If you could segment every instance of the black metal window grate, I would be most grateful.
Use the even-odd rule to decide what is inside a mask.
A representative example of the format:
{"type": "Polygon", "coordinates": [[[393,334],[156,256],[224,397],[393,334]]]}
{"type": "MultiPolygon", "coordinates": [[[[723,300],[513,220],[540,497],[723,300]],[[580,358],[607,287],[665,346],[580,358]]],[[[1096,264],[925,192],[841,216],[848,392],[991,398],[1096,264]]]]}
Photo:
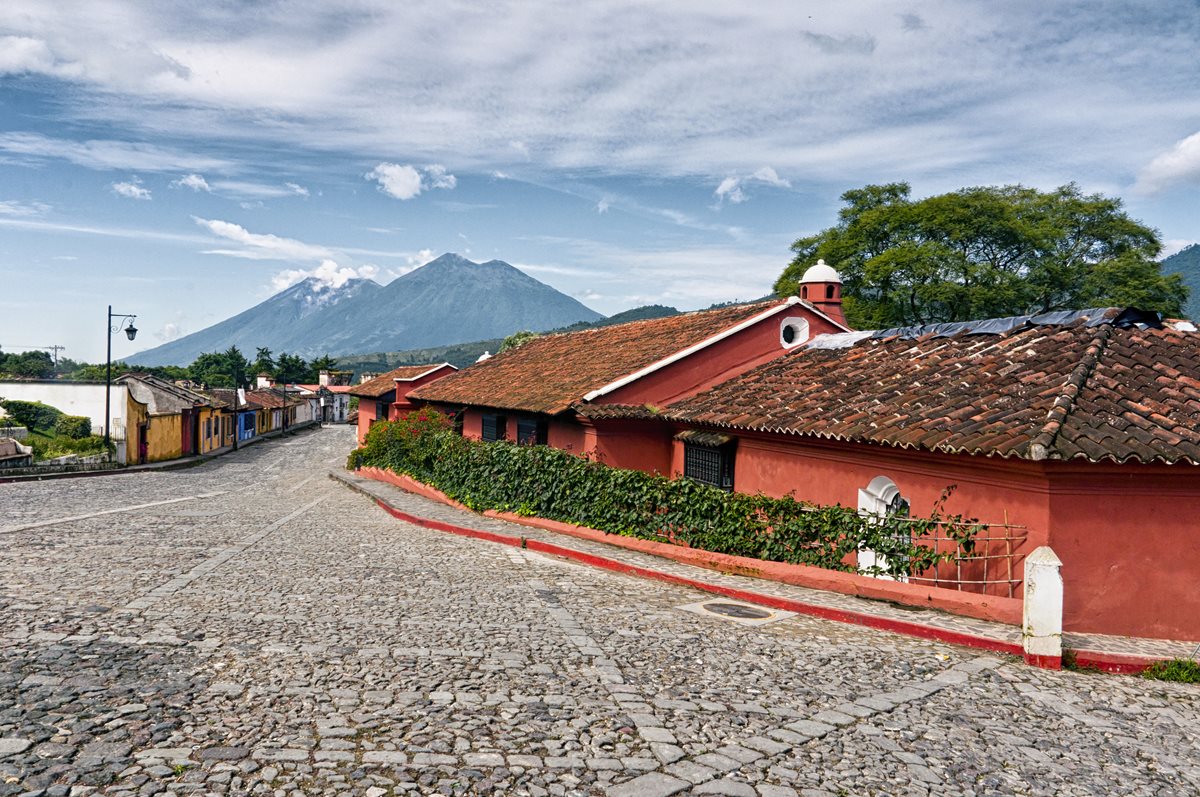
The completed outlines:
{"type": "Polygon", "coordinates": [[[506,437],[507,421],[507,416],[491,414],[485,414],[482,418],[482,425],[481,436],[484,441],[489,441],[504,440],[506,437]]]}
{"type": "Polygon", "coordinates": [[[546,445],[548,441],[548,423],[545,419],[519,418],[517,429],[517,441],[519,445],[546,445]]]}
{"type": "Polygon", "coordinates": [[[714,447],[685,443],[684,450],[684,476],[725,490],[733,490],[733,482],[734,450],[732,446],[714,447]]]}

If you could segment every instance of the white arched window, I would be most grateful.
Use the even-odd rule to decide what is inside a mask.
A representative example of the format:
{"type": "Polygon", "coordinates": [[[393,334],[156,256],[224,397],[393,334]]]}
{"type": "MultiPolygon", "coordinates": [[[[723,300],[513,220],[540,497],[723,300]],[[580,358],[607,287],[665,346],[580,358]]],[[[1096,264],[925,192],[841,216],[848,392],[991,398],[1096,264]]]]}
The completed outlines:
{"type": "MultiPolygon", "coordinates": [[[[910,509],[909,503],[902,495],[898,487],[889,477],[877,476],[867,486],[858,491],[858,507],[860,514],[882,518],[894,516],[907,517],[910,509]]],[[[885,557],[867,548],[860,548],[858,555],[859,570],[865,572],[876,567],[886,569],[890,564],[885,557]]],[[[906,581],[907,577],[896,577],[888,575],[877,575],[876,577],[884,579],[906,581]]]]}

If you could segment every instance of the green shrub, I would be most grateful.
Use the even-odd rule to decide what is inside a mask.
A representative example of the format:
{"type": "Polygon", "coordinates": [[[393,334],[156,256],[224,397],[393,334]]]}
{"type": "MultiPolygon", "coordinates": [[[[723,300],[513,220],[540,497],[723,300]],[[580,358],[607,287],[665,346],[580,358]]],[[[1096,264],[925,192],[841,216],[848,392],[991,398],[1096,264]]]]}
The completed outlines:
{"type": "Polygon", "coordinates": [[[63,436],[75,439],[85,438],[91,435],[91,421],[89,417],[68,415],[59,415],[54,424],[54,433],[58,436],[63,436]]]}
{"type": "Polygon", "coordinates": [[[53,429],[57,420],[63,413],[54,407],[38,402],[33,402],[17,400],[0,400],[0,405],[6,413],[16,424],[24,426],[31,430],[48,430],[53,429]]]}
{"type": "Polygon", "coordinates": [[[959,553],[969,553],[982,526],[973,520],[940,514],[949,489],[926,519],[870,518],[842,506],[817,506],[783,498],[727,492],[689,479],[672,479],[631,470],[618,469],[550,447],[468,440],[453,432],[447,419],[433,411],[420,411],[401,420],[373,424],[362,447],[349,455],[348,467],[372,466],[403,473],[433,486],[476,511],[492,509],[577,524],[615,534],[685,545],[714,552],[856,572],[850,556],[865,546],[886,557],[892,575],[915,574],[955,555],[953,550],[939,554],[918,542],[939,527],[960,543],[959,553]]]}
{"type": "Polygon", "coordinates": [[[32,434],[23,442],[33,448],[35,461],[42,461],[72,454],[83,456],[89,456],[102,453],[106,450],[103,436],[87,436],[79,438],[58,435],[32,434]]]}
{"type": "Polygon", "coordinates": [[[1193,659],[1185,659],[1178,658],[1165,661],[1156,662],[1142,672],[1144,677],[1150,679],[1188,683],[1200,683],[1200,663],[1193,659]]]}

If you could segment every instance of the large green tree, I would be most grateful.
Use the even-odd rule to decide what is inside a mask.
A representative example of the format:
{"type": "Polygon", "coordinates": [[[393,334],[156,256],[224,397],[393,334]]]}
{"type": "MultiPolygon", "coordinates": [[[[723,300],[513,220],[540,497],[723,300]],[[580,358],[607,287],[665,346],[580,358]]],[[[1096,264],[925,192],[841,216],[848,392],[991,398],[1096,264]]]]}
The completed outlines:
{"type": "Polygon", "coordinates": [[[280,354],[276,360],[276,367],[274,375],[278,382],[287,384],[296,383],[315,383],[316,379],[309,365],[302,357],[284,352],[280,354]]]}
{"type": "Polygon", "coordinates": [[[191,365],[188,369],[192,379],[210,386],[232,388],[249,387],[249,372],[251,364],[235,345],[225,351],[217,353],[202,353],[191,365]]]}
{"type": "Polygon", "coordinates": [[[778,295],[794,295],[804,271],[820,259],[837,268],[843,279],[844,310],[852,327],[869,328],[952,321],[1101,306],[1131,306],[1178,316],[1188,292],[1178,275],[1163,275],[1155,259],[1162,249],[1158,233],[1126,215],[1119,199],[1083,193],[1073,184],[1046,192],[1018,185],[974,187],[914,201],[908,183],[891,183],[846,191],[837,225],[794,242],[795,257],[775,284],[778,295]]]}
{"type": "Polygon", "coordinates": [[[54,361],[49,353],[44,351],[28,351],[22,353],[6,354],[0,351],[0,375],[23,378],[44,379],[53,378],[55,370],[54,361]]]}
{"type": "Polygon", "coordinates": [[[269,348],[265,347],[257,347],[255,360],[252,366],[253,374],[256,376],[261,373],[265,373],[273,375],[276,368],[276,363],[269,348]]]}

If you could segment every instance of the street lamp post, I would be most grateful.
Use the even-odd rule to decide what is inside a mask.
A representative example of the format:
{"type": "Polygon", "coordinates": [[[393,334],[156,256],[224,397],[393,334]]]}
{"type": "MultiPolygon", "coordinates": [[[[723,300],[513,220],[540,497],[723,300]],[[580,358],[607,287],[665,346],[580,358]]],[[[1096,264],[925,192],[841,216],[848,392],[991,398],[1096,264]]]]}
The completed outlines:
{"type": "Polygon", "coordinates": [[[120,330],[123,321],[128,318],[128,324],[124,330],[127,337],[130,341],[134,340],[138,331],[134,325],[135,314],[114,314],[109,304],[106,325],[108,330],[107,341],[105,411],[104,427],[105,431],[104,435],[106,452],[111,445],[111,396],[112,334],[120,330]],[[118,320],[117,325],[113,325],[114,318],[118,320]]]}

